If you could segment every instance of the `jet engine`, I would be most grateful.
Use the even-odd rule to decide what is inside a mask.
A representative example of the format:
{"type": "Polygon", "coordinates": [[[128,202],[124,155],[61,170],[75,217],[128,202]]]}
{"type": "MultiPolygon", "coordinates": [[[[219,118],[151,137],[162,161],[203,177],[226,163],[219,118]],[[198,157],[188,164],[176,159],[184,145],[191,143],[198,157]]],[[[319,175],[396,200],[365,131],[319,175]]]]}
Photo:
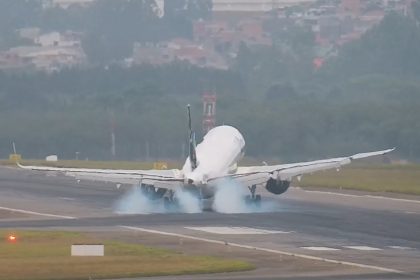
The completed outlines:
{"type": "Polygon", "coordinates": [[[271,178],[267,181],[266,185],[266,189],[270,192],[277,195],[284,193],[288,189],[290,185],[290,181],[286,181],[278,180],[271,178]]]}

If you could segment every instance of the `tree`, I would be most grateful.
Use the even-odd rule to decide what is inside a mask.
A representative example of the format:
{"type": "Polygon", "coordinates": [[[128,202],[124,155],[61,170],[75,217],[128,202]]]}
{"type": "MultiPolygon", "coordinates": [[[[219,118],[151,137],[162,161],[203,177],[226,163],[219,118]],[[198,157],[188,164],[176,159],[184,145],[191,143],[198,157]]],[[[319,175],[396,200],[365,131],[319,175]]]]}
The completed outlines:
{"type": "Polygon", "coordinates": [[[412,8],[414,16],[419,24],[420,22],[420,0],[414,0],[416,1],[412,2],[412,8]]]}
{"type": "Polygon", "coordinates": [[[365,33],[359,40],[350,43],[344,46],[340,49],[337,57],[328,62],[321,73],[328,73],[328,79],[333,80],[340,78],[347,79],[351,77],[373,74],[379,74],[405,76],[418,76],[420,73],[420,43],[420,27],[411,19],[396,13],[391,13],[383,19],[381,23],[365,33]]]}
{"type": "Polygon", "coordinates": [[[171,19],[180,17],[185,15],[185,11],[187,6],[187,4],[186,0],[164,0],[164,17],[167,18],[171,19]]]}
{"type": "Polygon", "coordinates": [[[208,19],[211,17],[213,5],[212,0],[188,0],[187,7],[187,11],[188,15],[191,20],[204,19],[208,19]]]}
{"type": "Polygon", "coordinates": [[[89,19],[85,36],[82,45],[90,60],[95,63],[102,63],[120,59],[131,56],[134,42],[139,42],[148,41],[153,35],[154,27],[158,20],[155,10],[155,5],[154,1],[140,1],[130,0],[124,1],[103,0],[96,1],[90,7],[86,15],[89,19]]]}
{"type": "Polygon", "coordinates": [[[33,1],[0,1],[0,49],[6,50],[7,49],[18,45],[22,42],[18,35],[17,30],[24,27],[31,26],[36,26],[36,22],[40,15],[42,10],[42,4],[41,0],[35,0],[33,1]]]}
{"type": "Polygon", "coordinates": [[[280,101],[288,100],[292,99],[296,97],[296,92],[294,88],[291,84],[275,84],[268,89],[266,93],[266,98],[268,101],[277,100],[282,100],[280,101]]]}

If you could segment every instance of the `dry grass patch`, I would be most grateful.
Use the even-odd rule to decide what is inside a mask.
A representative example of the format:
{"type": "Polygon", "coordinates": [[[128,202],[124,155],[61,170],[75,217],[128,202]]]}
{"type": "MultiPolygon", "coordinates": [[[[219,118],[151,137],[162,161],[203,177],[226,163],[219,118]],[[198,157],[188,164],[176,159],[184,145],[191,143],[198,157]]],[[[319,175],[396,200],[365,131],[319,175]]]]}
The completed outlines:
{"type": "Polygon", "coordinates": [[[316,173],[304,176],[301,182],[295,182],[295,185],[299,185],[303,187],[317,187],[338,188],[359,190],[377,192],[389,192],[420,195],[420,165],[352,165],[344,167],[338,172],[334,170],[316,173]]]}
{"type": "Polygon", "coordinates": [[[14,243],[10,243],[5,240],[10,231],[0,231],[0,234],[4,237],[4,241],[0,244],[0,279],[64,279],[117,278],[143,276],[208,273],[248,270],[254,268],[250,264],[240,261],[201,256],[188,256],[168,250],[152,248],[141,245],[98,239],[86,234],[67,232],[19,231],[14,231],[19,240],[14,243]],[[105,257],[70,257],[70,244],[81,243],[105,244],[105,257]]]}

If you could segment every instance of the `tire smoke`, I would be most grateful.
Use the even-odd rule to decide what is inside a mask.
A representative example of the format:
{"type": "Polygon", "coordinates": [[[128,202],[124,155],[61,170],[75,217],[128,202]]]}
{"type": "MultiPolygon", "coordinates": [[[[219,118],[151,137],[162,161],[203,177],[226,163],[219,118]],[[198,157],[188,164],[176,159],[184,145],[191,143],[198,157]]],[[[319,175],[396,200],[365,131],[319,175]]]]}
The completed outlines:
{"type": "Polygon", "coordinates": [[[176,201],[176,208],[166,209],[161,198],[154,200],[149,198],[141,189],[140,187],[134,186],[127,191],[118,199],[114,205],[114,212],[118,214],[141,214],[164,213],[182,212],[183,213],[198,213],[202,212],[201,202],[199,198],[195,196],[190,192],[181,189],[176,191],[174,197],[176,201]]]}
{"type": "Polygon", "coordinates": [[[249,193],[247,188],[236,181],[227,179],[224,179],[218,183],[216,187],[216,191],[212,207],[214,211],[222,213],[248,213],[269,212],[273,212],[278,210],[276,205],[272,202],[262,201],[260,206],[253,204],[246,203],[245,198],[249,193]]]}
{"type": "MultiPolygon", "coordinates": [[[[188,191],[181,189],[177,190],[174,195],[177,204],[175,208],[169,210],[165,208],[162,199],[151,200],[139,187],[133,187],[123,194],[121,198],[117,200],[114,206],[114,212],[118,214],[141,214],[164,213],[172,213],[176,212],[187,213],[202,213],[202,202],[199,197],[188,191]]],[[[221,213],[247,213],[270,212],[279,211],[279,206],[273,202],[267,201],[262,201],[260,206],[251,203],[246,203],[245,198],[249,193],[247,187],[243,186],[239,182],[232,180],[226,179],[219,182],[216,187],[216,190],[212,206],[213,211],[221,213]]]]}
{"type": "Polygon", "coordinates": [[[180,189],[175,192],[175,198],[178,202],[179,206],[179,211],[185,213],[198,213],[202,212],[202,208],[200,199],[196,196],[195,196],[190,192],[183,190],[180,189]]]}
{"type": "Polygon", "coordinates": [[[164,207],[160,200],[154,201],[147,197],[139,187],[134,186],[124,193],[121,198],[117,200],[114,206],[114,212],[118,214],[143,214],[158,213],[162,213],[166,212],[164,207]]]}

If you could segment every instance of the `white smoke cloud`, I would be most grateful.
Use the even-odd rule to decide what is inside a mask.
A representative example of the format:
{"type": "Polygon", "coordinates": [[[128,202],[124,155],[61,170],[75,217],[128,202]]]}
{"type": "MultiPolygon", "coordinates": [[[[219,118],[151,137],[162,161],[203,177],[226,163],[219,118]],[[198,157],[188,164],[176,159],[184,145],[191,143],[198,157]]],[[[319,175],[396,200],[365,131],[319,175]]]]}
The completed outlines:
{"type": "Polygon", "coordinates": [[[176,191],[174,197],[176,201],[175,207],[170,209],[166,209],[163,202],[163,199],[152,200],[144,194],[140,187],[134,186],[124,193],[116,202],[114,206],[114,212],[118,214],[140,214],[163,213],[181,212],[184,213],[198,213],[202,212],[201,202],[199,198],[195,196],[190,192],[181,189],[176,191]]]}
{"type": "Polygon", "coordinates": [[[262,201],[260,206],[252,203],[246,203],[245,196],[250,194],[246,186],[240,185],[237,181],[225,179],[225,180],[219,182],[219,183],[216,187],[216,191],[212,207],[214,211],[222,213],[243,213],[266,212],[273,212],[278,210],[276,205],[272,202],[262,201]]]}
{"type": "MultiPolygon", "coordinates": [[[[163,213],[171,213],[175,212],[188,213],[198,213],[202,212],[202,203],[201,199],[190,192],[182,189],[176,190],[174,197],[176,201],[176,207],[170,209],[166,209],[162,199],[152,200],[143,193],[139,187],[133,187],[123,194],[121,198],[116,201],[114,208],[115,213],[122,214],[140,214],[163,213]]],[[[278,211],[280,207],[273,202],[262,200],[260,206],[251,203],[251,204],[245,202],[245,196],[250,194],[247,187],[241,185],[236,181],[227,179],[222,181],[216,186],[216,190],[212,206],[213,211],[221,213],[247,213],[270,212],[278,211]]]]}
{"type": "Polygon", "coordinates": [[[175,198],[177,201],[179,205],[179,211],[185,213],[198,213],[202,212],[201,199],[196,196],[195,196],[190,192],[180,189],[175,192],[175,198]]]}
{"type": "Polygon", "coordinates": [[[120,214],[139,214],[160,213],[164,213],[165,211],[162,201],[158,200],[155,201],[148,198],[142,191],[139,187],[134,186],[122,195],[122,197],[117,200],[114,206],[114,212],[120,214]]]}
{"type": "Polygon", "coordinates": [[[246,188],[239,185],[235,182],[231,180],[222,180],[216,187],[216,192],[214,198],[213,205],[212,207],[214,211],[222,213],[244,213],[248,212],[247,210],[247,206],[245,202],[244,198],[247,194],[246,188]]]}

